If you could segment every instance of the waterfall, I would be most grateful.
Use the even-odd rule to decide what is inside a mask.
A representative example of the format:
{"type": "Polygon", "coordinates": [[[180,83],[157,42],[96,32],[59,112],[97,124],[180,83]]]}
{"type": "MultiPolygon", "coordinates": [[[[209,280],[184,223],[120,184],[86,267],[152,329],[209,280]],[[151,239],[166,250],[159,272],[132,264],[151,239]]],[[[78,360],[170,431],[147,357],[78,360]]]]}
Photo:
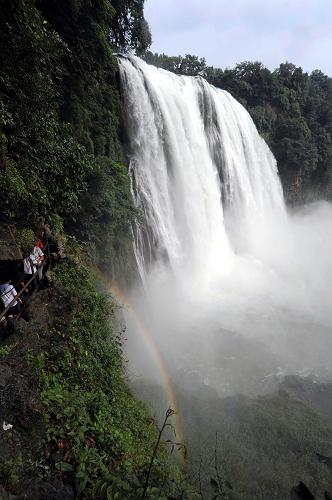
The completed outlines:
{"type": "MultiPolygon", "coordinates": [[[[126,144],[130,163],[130,175],[134,202],[141,213],[133,230],[135,253],[142,280],[128,291],[130,308],[124,311],[126,330],[125,354],[134,391],[151,406],[152,412],[162,422],[166,407],[176,408],[184,430],[184,441],[189,451],[189,467],[200,466],[207,459],[206,478],[210,477],[210,457],[217,451],[216,436],[220,433],[221,453],[228,465],[221,470],[223,475],[237,465],[235,454],[239,449],[239,460],[249,457],[256,467],[261,456],[260,427],[255,426],[256,414],[247,412],[251,405],[264,420],[264,404],[268,415],[284,410],[285,398],[278,396],[281,381],[286,374],[308,376],[324,381],[332,379],[331,353],[332,349],[331,283],[332,279],[332,205],[323,201],[286,211],[275,159],[245,109],[231,95],[208,84],[203,78],[179,76],[149,65],[135,57],[119,57],[121,89],[125,115],[126,144]],[[248,431],[257,447],[257,454],[246,455],[248,431]],[[274,398],[247,399],[271,394],[274,398]],[[226,458],[231,457],[231,469],[226,458]]],[[[292,419],[296,412],[291,405],[287,410],[292,419]]]]}
{"type": "Polygon", "coordinates": [[[241,223],[241,229],[255,217],[263,217],[266,211],[273,209],[284,210],[283,196],[275,159],[264,141],[259,135],[249,114],[228,92],[217,89],[200,77],[179,76],[147,64],[136,57],[120,57],[119,61],[123,96],[125,104],[132,189],[136,206],[144,212],[144,219],[135,229],[135,249],[138,265],[143,279],[153,263],[165,262],[176,275],[185,275],[211,277],[222,273],[230,267],[235,249],[230,239],[225,221],[225,213],[232,216],[232,224],[241,223]]]}
{"type": "MultiPolygon", "coordinates": [[[[292,213],[287,213],[275,160],[267,145],[259,135],[249,114],[231,95],[208,84],[203,78],[179,76],[149,65],[135,57],[119,57],[121,92],[124,104],[126,137],[134,202],[141,213],[133,230],[135,253],[143,284],[132,288],[130,299],[164,357],[172,376],[181,384],[187,376],[188,390],[192,390],[194,372],[197,383],[213,387],[222,395],[245,391],[256,393],[266,390],[271,374],[300,372],[331,373],[330,353],[332,348],[331,321],[332,240],[331,227],[332,205],[322,203],[300,208],[292,213]]],[[[150,345],[141,341],[140,329],[127,318],[128,334],[127,353],[134,373],[153,379],[154,375],[149,374],[146,351],[150,345]]]]}

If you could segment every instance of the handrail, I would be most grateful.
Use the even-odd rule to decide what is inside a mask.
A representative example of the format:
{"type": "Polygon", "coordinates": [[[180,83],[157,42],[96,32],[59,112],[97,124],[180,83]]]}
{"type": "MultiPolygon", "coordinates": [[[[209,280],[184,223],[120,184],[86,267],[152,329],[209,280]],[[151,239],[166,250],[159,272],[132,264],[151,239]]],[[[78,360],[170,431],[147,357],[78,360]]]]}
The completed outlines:
{"type": "MultiPolygon", "coordinates": [[[[29,286],[35,278],[38,273],[38,269],[32,276],[30,279],[23,287],[12,300],[8,306],[0,313],[0,322],[8,311],[9,311],[13,304],[13,303],[17,301],[29,286]]],[[[45,261],[50,257],[47,255],[43,262],[47,262],[45,261]]]]}

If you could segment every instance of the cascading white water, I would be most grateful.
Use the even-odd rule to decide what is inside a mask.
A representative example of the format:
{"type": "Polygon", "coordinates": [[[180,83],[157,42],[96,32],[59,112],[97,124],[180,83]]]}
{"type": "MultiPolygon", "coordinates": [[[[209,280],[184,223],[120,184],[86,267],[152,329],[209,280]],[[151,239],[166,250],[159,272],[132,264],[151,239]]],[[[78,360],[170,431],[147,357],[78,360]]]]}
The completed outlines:
{"type": "MultiPolygon", "coordinates": [[[[275,160],[245,109],[227,93],[210,86],[203,79],[178,76],[148,65],[137,58],[120,57],[119,61],[127,131],[133,198],[145,215],[134,230],[136,255],[143,282],[129,292],[129,300],[138,316],[125,313],[127,332],[125,346],[132,386],[162,422],[167,407],[177,408],[185,436],[177,428],[177,438],[188,445],[189,467],[207,498],[213,469],[217,470],[217,439],[220,434],[220,463],[225,464],[220,477],[229,475],[232,486],[241,462],[239,477],[246,477],[241,498],[246,498],[247,478],[253,477],[273,459],[269,486],[285,472],[284,452],[280,458],[281,466],[270,451],[275,442],[279,448],[281,428],[285,428],[285,437],[299,435],[299,449],[303,450],[303,431],[298,432],[296,421],[303,408],[283,405],[286,398],[262,398],[254,402],[255,413],[248,412],[251,404],[247,398],[237,398],[238,394],[254,397],[279,392],[279,384],[286,374],[313,375],[315,379],[332,380],[332,302],[330,288],[332,280],[332,204],[322,202],[303,207],[296,213],[289,213],[285,206],[275,160]],[[275,441],[271,441],[270,432],[280,403],[281,411],[276,419],[275,441]],[[204,460],[207,484],[201,483],[204,460]],[[290,426],[282,427],[281,413],[290,426]],[[225,451],[229,441],[231,452],[225,451]],[[261,438],[264,431],[269,439],[261,438]]],[[[271,486],[272,497],[255,481],[259,498],[279,497],[276,488],[271,486]]],[[[291,443],[289,456],[296,457],[296,468],[301,457],[293,453],[295,448],[291,443]]]]}
{"type": "Polygon", "coordinates": [[[229,93],[214,88],[201,78],[179,76],[148,65],[136,57],[124,58],[119,59],[122,85],[126,106],[131,165],[130,170],[133,180],[133,193],[137,206],[144,210],[146,226],[145,231],[138,229],[136,237],[136,253],[141,273],[145,277],[150,262],[167,258],[171,268],[178,277],[186,274],[205,281],[227,272],[231,265],[234,248],[227,234],[224,218],[224,209],[234,216],[233,223],[241,219],[242,229],[245,220],[249,225],[254,216],[264,216],[265,212],[272,209],[284,210],[283,197],[275,160],[264,141],[259,135],[252,120],[247,112],[229,93]]]}
{"type": "MultiPolygon", "coordinates": [[[[188,385],[192,391],[194,371],[199,384],[207,384],[222,394],[243,391],[258,393],[270,386],[271,374],[298,372],[332,374],[329,352],[332,348],[331,294],[332,264],[331,205],[326,203],[308,207],[302,213],[290,216],[286,211],[275,159],[245,109],[228,93],[214,88],[201,78],[179,76],[148,65],[136,57],[119,57],[122,92],[126,113],[126,125],[133,197],[144,216],[134,229],[135,249],[138,265],[145,287],[132,290],[131,300],[153,335],[173,377],[181,383],[190,374],[188,385]]],[[[135,325],[127,317],[128,337],[127,350],[131,366],[135,373],[148,378],[147,350],[135,325]]]]}

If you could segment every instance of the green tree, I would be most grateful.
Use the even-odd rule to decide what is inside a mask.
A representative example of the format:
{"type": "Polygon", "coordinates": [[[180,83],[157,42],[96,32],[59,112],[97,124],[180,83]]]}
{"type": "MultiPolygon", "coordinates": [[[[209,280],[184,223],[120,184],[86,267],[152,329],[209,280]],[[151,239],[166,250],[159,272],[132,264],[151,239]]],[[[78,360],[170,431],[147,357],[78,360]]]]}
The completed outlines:
{"type": "Polygon", "coordinates": [[[144,0],[111,0],[115,10],[115,14],[111,23],[111,41],[115,48],[121,51],[125,51],[133,49],[140,53],[144,52],[151,44],[152,40],[149,27],[144,17],[144,0]]]}

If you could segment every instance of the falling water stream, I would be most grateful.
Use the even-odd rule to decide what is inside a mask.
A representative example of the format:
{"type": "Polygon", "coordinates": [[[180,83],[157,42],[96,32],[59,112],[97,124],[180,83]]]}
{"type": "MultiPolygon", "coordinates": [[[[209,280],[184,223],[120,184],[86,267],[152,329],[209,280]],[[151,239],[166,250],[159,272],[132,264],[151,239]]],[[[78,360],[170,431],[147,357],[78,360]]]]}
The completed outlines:
{"type": "Polygon", "coordinates": [[[289,498],[289,491],[299,478],[310,482],[319,477],[315,484],[328,489],[330,479],[326,470],[319,469],[316,476],[317,458],[312,449],[329,454],[329,442],[324,436],[324,424],[307,425],[313,417],[309,408],[298,409],[297,403],[278,396],[279,387],[287,374],[313,377],[314,381],[332,381],[332,303],[330,286],[332,282],[332,206],[324,200],[290,211],[285,205],[275,159],[245,109],[231,95],[208,84],[203,78],[179,76],[148,65],[136,57],[119,57],[120,75],[133,200],[140,213],[133,231],[134,249],[141,279],[128,295],[132,314],[126,314],[126,354],[129,360],[128,371],[133,388],[160,419],[169,403],[178,410],[177,437],[182,420],[185,442],[189,447],[190,474],[194,483],[204,466],[205,482],[202,490],[212,497],[210,477],[216,472],[210,461],[216,451],[215,432],[221,432],[223,445],[218,451],[223,477],[232,483],[231,498],[289,498]],[[164,398],[162,387],[168,388],[164,398]]]}
{"type": "MultiPolygon", "coordinates": [[[[249,114],[228,92],[214,88],[202,78],[181,76],[151,66],[136,57],[119,57],[122,93],[126,115],[127,142],[133,198],[142,216],[133,230],[135,253],[142,283],[132,290],[131,300],[153,336],[174,380],[191,387],[196,384],[212,387],[221,395],[243,392],[253,394],[269,391],[275,382],[286,373],[314,373],[323,377],[331,377],[330,353],[332,346],[331,296],[332,266],[331,205],[325,202],[310,205],[290,215],[286,208],[275,159],[257,130],[249,114]]],[[[153,377],[146,349],[128,320],[128,357],[134,377],[153,377]]]]}

